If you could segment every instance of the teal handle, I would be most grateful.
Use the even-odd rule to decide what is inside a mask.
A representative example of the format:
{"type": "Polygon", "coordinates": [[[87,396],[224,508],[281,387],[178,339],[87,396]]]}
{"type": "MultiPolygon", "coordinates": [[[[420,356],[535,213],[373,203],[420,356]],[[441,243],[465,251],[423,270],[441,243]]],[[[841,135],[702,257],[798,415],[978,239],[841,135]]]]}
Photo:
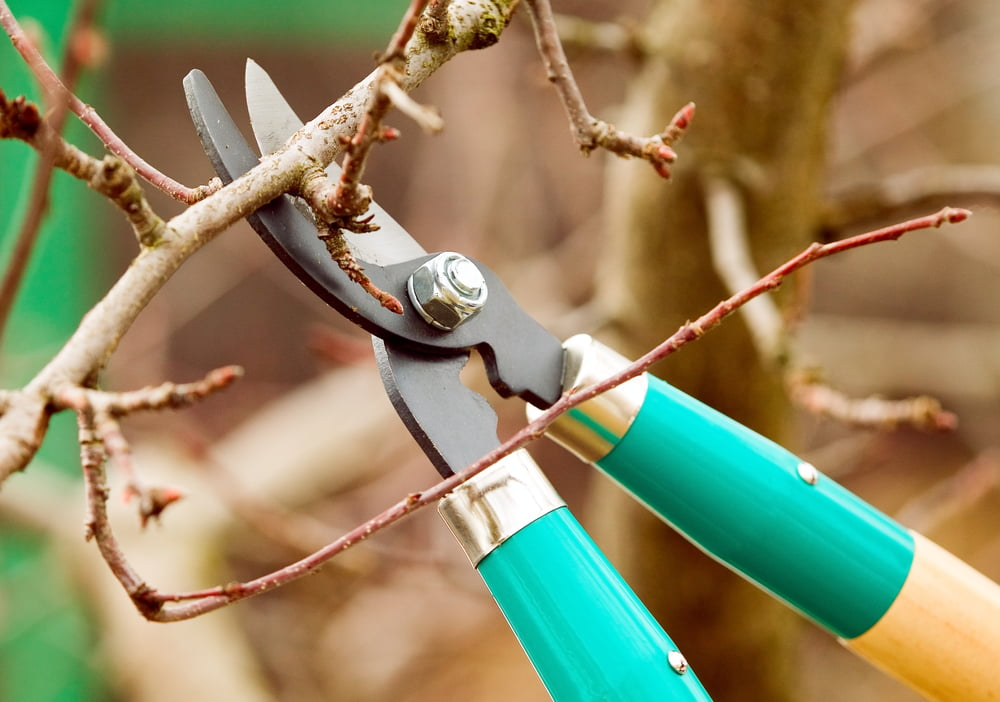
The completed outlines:
{"type": "Polygon", "coordinates": [[[503,542],[479,563],[478,570],[555,702],[578,700],[661,700],[667,702],[711,700],[691,669],[679,674],[670,663],[679,664],[675,645],[565,507],[546,513],[503,542]]]}
{"type": "Polygon", "coordinates": [[[656,378],[649,376],[645,400],[629,429],[597,466],[701,548],[842,638],[855,638],[875,624],[892,604],[907,577],[913,558],[913,537],[897,523],[806,464],[792,453],[656,378]]]}

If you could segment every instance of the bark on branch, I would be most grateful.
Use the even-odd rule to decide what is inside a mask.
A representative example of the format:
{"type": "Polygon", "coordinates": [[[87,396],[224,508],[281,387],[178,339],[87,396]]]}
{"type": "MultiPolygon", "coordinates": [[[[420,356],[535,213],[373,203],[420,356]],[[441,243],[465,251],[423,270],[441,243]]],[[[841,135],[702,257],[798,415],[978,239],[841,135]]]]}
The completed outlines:
{"type": "MultiPolygon", "coordinates": [[[[262,158],[260,165],[165,223],[155,244],[145,246],[119,280],[86,316],[61,350],[24,388],[8,394],[7,410],[0,420],[0,483],[26,466],[39,446],[47,428],[53,396],[69,387],[82,386],[102,368],[142,309],[187,258],[235,222],[281,194],[296,187],[307,167],[325,166],[342,150],[344,140],[354,136],[372,91],[373,73],[298,131],[281,150],[262,158]]],[[[398,83],[403,90],[412,90],[457,53],[493,44],[506,26],[516,3],[503,0],[482,3],[469,0],[456,0],[447,6],[445,33],[427,32],[420,25],[405,49],[398,83]]],[[[0,10],[6,20],[10,13],[4,4],[0,10]]]]}

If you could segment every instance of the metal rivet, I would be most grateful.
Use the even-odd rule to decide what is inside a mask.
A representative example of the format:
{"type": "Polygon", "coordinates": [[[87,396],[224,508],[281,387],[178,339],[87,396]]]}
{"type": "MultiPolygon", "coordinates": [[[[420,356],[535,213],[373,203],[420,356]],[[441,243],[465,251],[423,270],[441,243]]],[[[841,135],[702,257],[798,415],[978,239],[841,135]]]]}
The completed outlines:
{"type": "Polygon", "coordinates": [[[689,666],[687,661],[683,654],[676,650],[673,650],[668,653],[667,659],[670,666],[677,674],[682,675],[687,672],[689,666]]]}
{"type": "Polygon", "coordinates": [[[819,477],[819,472],[811,463],[805,462],[801,462],[797,467],[798,476],[805,482],[811,485],[815,485],[818,481],[819,477]]]}

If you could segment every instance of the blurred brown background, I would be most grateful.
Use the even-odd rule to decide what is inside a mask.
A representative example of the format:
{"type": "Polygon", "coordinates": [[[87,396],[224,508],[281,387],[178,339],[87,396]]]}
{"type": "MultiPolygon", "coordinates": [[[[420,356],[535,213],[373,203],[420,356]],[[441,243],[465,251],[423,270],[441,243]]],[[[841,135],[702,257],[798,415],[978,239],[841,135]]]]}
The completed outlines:
{"type": "MultiPolygon", "coordinates": [[[[239,363],[247,374],[233,389],[181,413],[130,418],[125,427],[144,475],[187,487],[188,497],[145,534],[134,533],[132,514],[116,515],[140,570],[160,589],[189,589],[258,575],[295,559],[408,493],[433,483],[435,474],[403,430],[381,391],[365,335],[351,328],[296,282],[243,223],[194,256],[143,314],[114,358],[104,383],[113,390],[194,378],[219,365],[239,363]]],[[[194,622],[158,626],[142,622],[78,538],[79,497],[67,494],[66,559],[94,602],[100,666],[116,699],[367,700],[530,700],[547,698],[490,597],[439,520],[429,509],[373,539],[311,578],[194,622]]],[[[932,394],[960,415],[954,434],[858,430],[780,407],[766,422],[785,442],[872,503],[943,544],[995,579],[1000,576],[1000,494],[995,487],[1000,468],[1000,252],[996,190],[946,201],[975,209],[969,224],[910,235],[900,243],[857,251],[816,265],[809,275],[808,317],[799,330],[800,347],[836,387],[856,396],[932,394]]],[[[538,60],[526,15],[520,11],[497,47],[457,57],[417,93],[420,100],[438,106],[448,126],[434,138],[396,114],[404,138],[379,149],[367,173],[378,200],[430,250],[457,249],[491,263],[525,306],[560,335],[602,329],[619,340],[630,329],[605,302],[605,291],[635,272],[613,266],[619,233],[606,208],[623,168],[665,193],[679,185],[661,181],[645,163],[614,164],[603,154],[581,157],[538,60]]],[[[988,0],[862,0],[850,14],[846,47],[830,106],[817,202],[826,203],[916,168],[995,167],[1000,158],[996,125],[1000,116],[1000,9],[988,0]]],[[[189,123],[180,83],[190,68],[203,68],[236,114],[241,104],[243,61],[250,55],[269,71],[303,118],[316,113],[372,69],[371,56],[386,40],[373,38],[349,44],[246,41],[167,43],[121,37],[105,70],[100,111],[139,154],[183,183],[202,183],[213,175],[189,123]]],[[[748,587],[712,563],[695,582],[682,547],[650,548],[647,535],[602,494],[608,486],[559,450],[541,441],[532,451],[594,536],[646,600],[673,599],[676,610],[705,614],[701,632],[670,608],[651,604],[717,700],[780,699],[754,685],[756,674],[726,638],[739,630],[767,629],[771,610],[718,611],[715,589],[702,587],[702,576],[728,589],[748,587]],[[657,563],[653,577],[636,559],[657,563]],[[643,544],[640,558],[622,540],[643,544]]],[[[775,627],[786,642],[759,658],[781,669],[786,700],[912,700],[918,698],[847,653],[812,625],[795,619],[775,627]]],[[[614,123],[643,89],[635,80],[644,62],[629,55],[576,48],[569,57],[593,113],[614,123]]],[[[654,3],[598,4],[556,2],[556,11],[642,27],[654,3]]],[[[737,114],[708,114],[699,94],[662,95],[675,109],[692,99],[700,105],[690,138],[694,154],[708,152],[696,137],[703,120],[755,128],[753,102],[737,114]]],[[[681,353],[740,368],[742,358],[722,332],[681,353]]],[[[695,290],[650,303],[682,321],[705,312],[701,293],[695,290]]],[[[705,85],[753,75],[753,67],[724,61],[699,76],[705,85]]],[[[127,227],[116,225],[114,256],[119,271],[135,252],[127,227]]],[[[893,210],[858,224],[875,227],[942,205],[930,197],[919,212],[893,210]]],[[[520,425],[523,411],[515,401],[500,407],[502,434],[520,425]]],[[[757,386],[728,380],[721,390],[753,405],[757,386]]],[[[776,199],[797,197],[798,182],[771,182],[776,199]]],[[[791,118],[774,126],[775,142],[804,127],[791,118]]],[[[650,259],[647,277],[671,276],[669,264],[650,259]]],[[[707,5],[720,25],[730,20],[722,0],[707,5]]],[[[684,169],[699,163],[683,142],[677,148],[684,169]]],[[[795,237],[822,237],[821,219],[812,232],[799,225],[795,237]]],[[[178,207],[154,195],[161,215],[178,207]]],[[[698,395],[703,381],[676,379],[698,395]]]]}

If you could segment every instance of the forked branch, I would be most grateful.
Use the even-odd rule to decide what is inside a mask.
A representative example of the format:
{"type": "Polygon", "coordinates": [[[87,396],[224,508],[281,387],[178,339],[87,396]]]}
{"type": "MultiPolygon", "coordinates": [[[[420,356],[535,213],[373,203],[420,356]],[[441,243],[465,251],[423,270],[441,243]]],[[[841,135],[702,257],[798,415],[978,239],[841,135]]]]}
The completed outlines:
{"type": "Polygon", "coordinates": [[[676,159],[676,154],[671,147],[683,134],[694,116],[694,104],[690,102],[678,111],[661,134],[645,137],[638,137],[618,130],[614,126],[591,115],[587,108],[581,92],[574,78],[561,43],[549,0],[526,0],[534,29],[536,42],[547,71],[548,78],[555,87],[571,125],[576,143],[586,154],[599,147],[624,157],[636,157],[648,161],[661,177],[670,178],[670,166],[676,159]]]}
{"type": "Polygon", "coordinates": [[[0,22],[17,50],[48,93],[67,105],[70,110],[88,126],[107,148],[131,165],[140,176],[175,199],[189,204],[197,201],[218,187],[218,183],[192,189],[170,178],[149,164],[131,149],[107,124],[93,108],[82,101],[69,89],[47,63],[34,44],[25,33],[11,12],[5,0],[0,0],[0,22]]]}
{"type": "MultiPolygon", "coordinates": [[[[929,431],[947,431],[957,427],[957,418],[932,397],[920,396],[895,400],[877,397],[852,398],[822,382],[817,371],[804,369],[789,332],[789,325],[770,296],[762,295],[740,309],[761,361],[783,374],[790,398],[795,404],[813,414],[831,418],[850,425],[872,428],[889,428],[906,425],[929,431]]],[[[720,177],[705,177],[702,182],[704,193],[710,246],[715,270],[728,291],[733,292],[745,287],[758,274],[750,255],[744,208],[744,196],[733,182],[720,177]]]]}
{"type": "MultiPolygon", "coordinates": [[[[186,259],[232,224],[283,193],[295,189],[310,168],[327,166],[356,132],[373,89],[374,73],[302,128],[284,148],[262,158],[260,163],[234,182],[195,203],[166,223],[144,215],[141,220],[153,223],[148,235],[140,234],[144,249],[120,278],[84,318],[65,345],[24,388],[6,393],[6,410],[0,418],[0,482],[25,467],[36,452],[46,432],[54,393],[73,385],[83,386],[100,371],[138,314],[186,259]]],[[[412,90],[457,53],[485,45],[483,36],[497,36],[505,27],[496,18],[509,18],[513,4],[504,0],[489,2],[453,1],[444,15],[447,30],[445,40],[417,32],[405,46],[398,81],[402,90],[412,90]]],[[[66,164],[89,181],[120,182],[111,175],[131,172],[115,165],[120,161],[101,161],[66,148],[66,164]]],[[[29,46],[5,4],[0,4],[0,18],[13,39],[31,60],[41,59],[29,46]]],[[[37,140],[44,119],[31,129],[10,136],[37,140]]],[[[115,197],[131,196],[127,187],[115,197]]],[[[16,130],[28,126],[19,118],[16,130]]],[[[28,103],[14,100],[18,110],[28,103]]]]}

